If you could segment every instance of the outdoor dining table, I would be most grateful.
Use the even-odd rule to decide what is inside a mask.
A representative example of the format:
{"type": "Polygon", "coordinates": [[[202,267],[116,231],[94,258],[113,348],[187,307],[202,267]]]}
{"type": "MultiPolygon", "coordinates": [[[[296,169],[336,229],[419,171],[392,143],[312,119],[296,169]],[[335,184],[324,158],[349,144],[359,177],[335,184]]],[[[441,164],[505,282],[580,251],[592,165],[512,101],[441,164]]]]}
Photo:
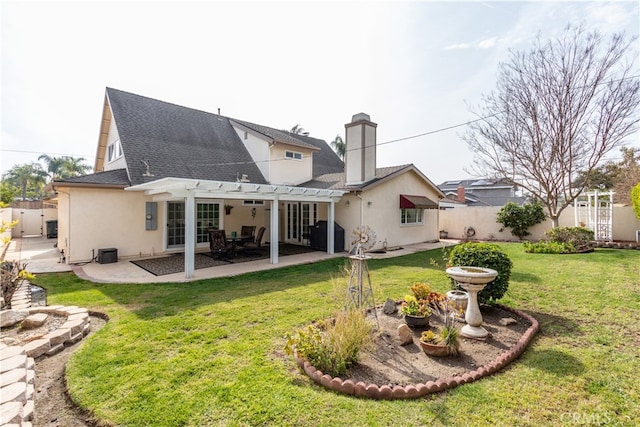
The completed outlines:
{"type": "Polygon", "coordinates": [[[232,236],[226,236],[226,241],[232,245],[231,258],[235,258],[236,254],[236,249],[238,244],[242,245],[243,244],[250,241],[253,241],[253,236],[241,236],[235,235],[237,236],[230,235],[232,236]]]}

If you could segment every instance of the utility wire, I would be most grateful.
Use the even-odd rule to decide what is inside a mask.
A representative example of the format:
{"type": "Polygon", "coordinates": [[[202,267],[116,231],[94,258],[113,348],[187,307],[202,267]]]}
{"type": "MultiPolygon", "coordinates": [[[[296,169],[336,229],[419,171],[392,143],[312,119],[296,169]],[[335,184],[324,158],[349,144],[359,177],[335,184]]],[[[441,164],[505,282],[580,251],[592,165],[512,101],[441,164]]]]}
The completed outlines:
{"type": "MultiPolygon", "coordinates": [[[[488,116],[481,117],[477,119],[465,122],[410,136],[400,138],[375,144],[377,146],[381,146],[404,141],[419,138],[425,136],[443,132],[465,126],[497,116],[505,112],[501,111],[488,116]]],[[[207,163],[198,164],[204,166],[225,166],[242,165],[264,163],[280,161],[286,161],[291,159],[284,158],[282,159],[262,160],[258,161],[244,162],[207,163]]],[[[640,77],[640,74],[638,74],[618,79],[602,82],[599,84],[604,84],[622,81],[640,77]]],[[[24,150],[0,149],[0,151],[33,154],[44,154],[40,152],[24,150]]],[[[74,156],[73,154],[61,153],[47,153],[51,155],[70,156],[74,156]]],[[[87,157],[94,158],[96,155],[80,155],[83,157],[87,157]]],[[[350,151],[360,150],[360,148],[345,150],[345,152],[350,151]]],[[[291,133],[288,130],[283,132],[291,133]]],[[[293,134],[294,139],[296,134],[293,134]]],[[[309,158],[307,156],[302,158],[309,158]]]]}

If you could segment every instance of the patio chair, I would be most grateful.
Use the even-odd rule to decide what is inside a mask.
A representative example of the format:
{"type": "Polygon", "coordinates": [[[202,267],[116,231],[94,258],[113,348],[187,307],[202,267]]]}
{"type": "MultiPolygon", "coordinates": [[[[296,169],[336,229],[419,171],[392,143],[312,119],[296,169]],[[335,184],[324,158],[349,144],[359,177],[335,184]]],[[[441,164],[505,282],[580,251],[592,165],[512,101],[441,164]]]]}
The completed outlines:
{"type": "Polygon", "coordinates": [[[211,229],[213,230],[209,230],[209,239],[211,254],[212,258],[221,258],[227,260],[229,259],[232,249],[231,245],[227,243],[225,230],[215,230],[211,229]]]}
{"type": "Polygon", "coordinates": [[[242,238],[246,238],[251,237],[252,242],[255,238],[255,232],[256,226],[243,226],[245,225],[241,226],[241,230],[240,237],[242,238]]]}
{"type": "Polygon", "coordinates": [[[261,244],[263,236],[265,231],[265,227],[260,227],[260,228],[254,241],[243,244],[244,253],[248,255],[259,256],[261,253],[261,244]]]}

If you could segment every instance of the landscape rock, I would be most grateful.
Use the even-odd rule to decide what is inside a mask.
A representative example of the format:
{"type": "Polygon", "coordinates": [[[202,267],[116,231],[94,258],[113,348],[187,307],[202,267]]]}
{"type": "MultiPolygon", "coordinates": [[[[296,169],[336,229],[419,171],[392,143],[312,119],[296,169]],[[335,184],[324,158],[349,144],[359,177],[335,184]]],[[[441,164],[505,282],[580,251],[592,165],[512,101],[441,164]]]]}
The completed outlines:
{"type": "Polygon", "coordinates": [[[26,317],[23,321],[21,325],[22,329],[31,329],[36,328],[44,324],[48,316],[46,313],[35,313],[37,314],[32,314],[26,317]]]}
{"type": "Polygon", "coordinates": [[[517,324],[517,320],[512,318],[506,317],[501,319],[500,319],[499,323],[503,326],[508,326],[513,324],[517,324]]]}
{"type": "Polygon", "coordinates": [[[28,315],[28,310],[4,310],[0,312],[0,327],[4,328],[12,326],[24,320],[28,315]]]}
{"type": "Polygon", "coordinates": [[[405,346],[413,343],[413,335],[411,330],[408,325],[404,324],[400,324],[397,329],[400,342],[400,345],[405,346]]]}
{"type": "Polygon", "coordinates": [[[398,311],[396,303],[393,299],[389,298],[388,297],[383,306],[383,313],[387,315],[392,315],[396,313],[398,311]]]}

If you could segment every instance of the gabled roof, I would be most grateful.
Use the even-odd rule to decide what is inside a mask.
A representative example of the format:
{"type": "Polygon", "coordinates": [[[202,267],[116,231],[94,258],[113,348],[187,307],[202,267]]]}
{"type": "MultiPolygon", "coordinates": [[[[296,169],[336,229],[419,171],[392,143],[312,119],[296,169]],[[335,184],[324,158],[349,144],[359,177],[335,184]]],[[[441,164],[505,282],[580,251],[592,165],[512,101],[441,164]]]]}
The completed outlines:
{"type": "Polygon", "coordinates": [[[361,191],[369,189],[396,176],[409,171],[414,171],[434,189],[443,199],[444,195],[433,182],[428,179],[423,173],[412,164],[394,166],[388,167],[376,168],[375,178],[369,181],[359,185],[353,185],[347,186],[345,182],[345,175],[343,172],[339,173],[331,173],[319,176],[308,182],[301,184],[302,187],[313,188],[336,189],[351,191],[361,191]]]}
{"type": "Polygon", "coordinates": [[[129,93],[107,87],[106,93],[116,125],[130,177],[131,186],[154,180],[169,177],[226,181],[235,181],[244,174],[254,183],[266,183],[265,179],[232,126],[229,118],[129,93]],[[146,169],[145,162],[149,163],[149,171],[153,177],[145,176],[146,169]]]}

